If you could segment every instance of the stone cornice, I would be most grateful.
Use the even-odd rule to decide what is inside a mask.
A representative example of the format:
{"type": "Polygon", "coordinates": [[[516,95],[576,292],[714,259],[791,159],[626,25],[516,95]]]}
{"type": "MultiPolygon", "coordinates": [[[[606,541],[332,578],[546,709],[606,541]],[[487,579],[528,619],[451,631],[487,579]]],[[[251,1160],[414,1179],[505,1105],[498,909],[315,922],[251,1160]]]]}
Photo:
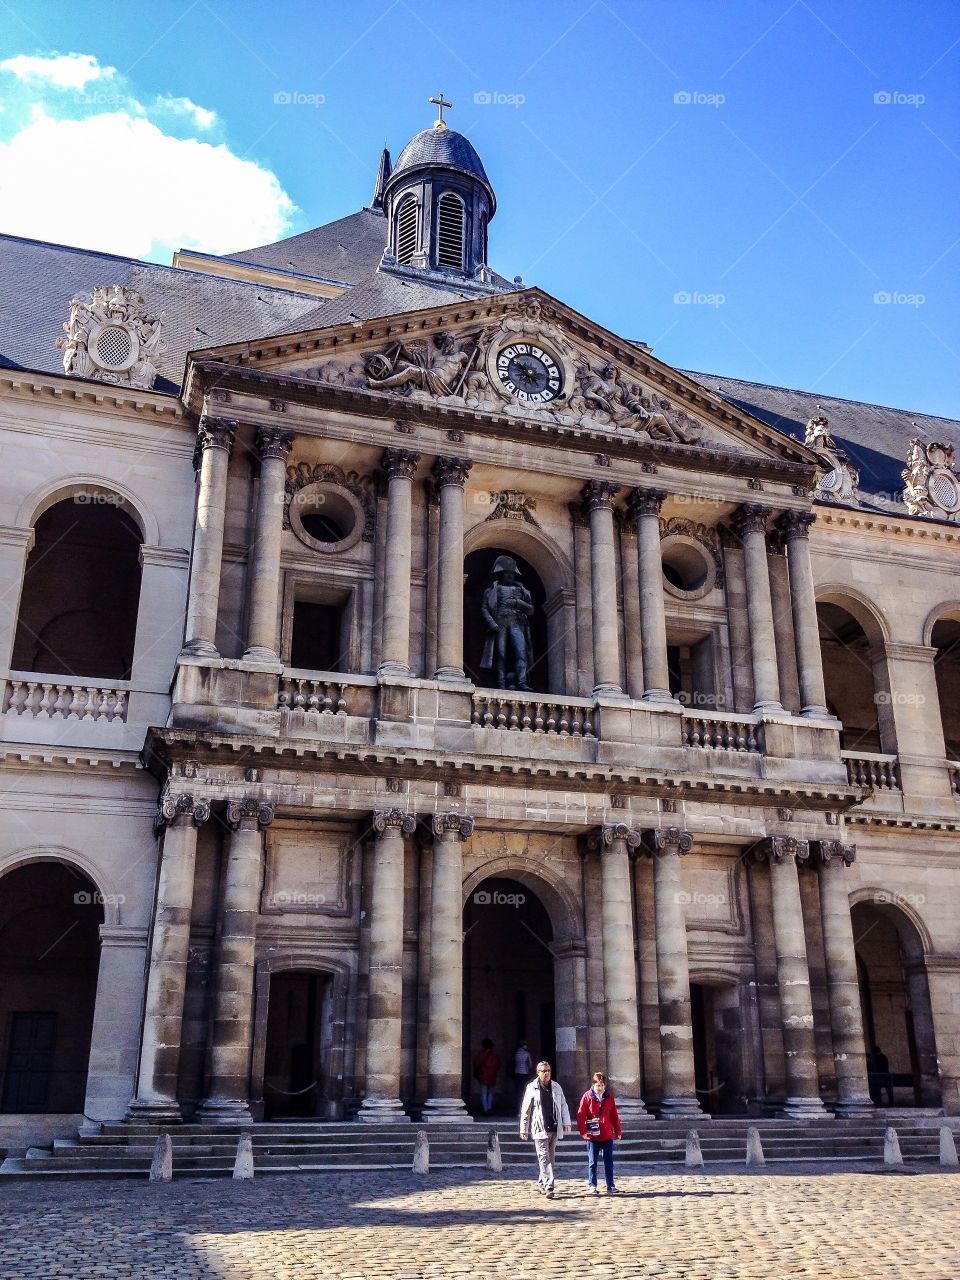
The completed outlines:
{"type": "Polygon", "coordinates": [[[160,415],[174,419],[183,419],[184,409],[178,397],[171,394],[132,388],[125,390],[117,385],[37,372],[3,370],[0,374],[0,395],[5,391],[32,397],[44,397],[69,402],[79,402],[97,406],[109,405],[139,414],[149,411],[151,418],[160,415]]]}
{"type": "Polygon", "coordinates": [[[817,523],[822,528],[833,527],[882,534],[955,545],[960,543],[960,525],[952,522],[932,520],[924,517],[912,517],[907,514],[885,514],[822,506],[816,504],[817,523]]]}

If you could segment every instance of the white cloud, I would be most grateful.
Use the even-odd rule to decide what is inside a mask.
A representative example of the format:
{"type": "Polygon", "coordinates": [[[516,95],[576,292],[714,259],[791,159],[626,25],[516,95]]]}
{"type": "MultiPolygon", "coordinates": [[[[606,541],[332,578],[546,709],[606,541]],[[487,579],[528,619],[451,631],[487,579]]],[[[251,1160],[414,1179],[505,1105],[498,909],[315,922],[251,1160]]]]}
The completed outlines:
{"type": "Polygon", "coordinates": [[[88,83],[116,75],[114,67],[102,67],[94,55],[70,52],[64,55],[37,56],[19,55],[0,62],[0,70],[9,72],[22,81],[44,81],[55,88],[82,90],[88,83]]]}
{"type": "Polygon", "coordinates": [[[41,111],[7,143],[0,142],[0,231],[166,262],[177,247],[198,248],[217,254],[280,238],[288,231],[295,208],[274,174],[254,162],[237,157],[226,146],[168,136],[153,122],[124,110],[92,115],[80,120],[56,119],[41,111]]]}
{"type": "Polygon", "coordinates": [[[178,97],[167,94],[157,98],[154,105],[157,110],[183,114],[189,117],[197,127],[203,130],[209,130],[217,121],[217,116],[215,111],[203,107],[195,103],[188,97],[178,97]]]}

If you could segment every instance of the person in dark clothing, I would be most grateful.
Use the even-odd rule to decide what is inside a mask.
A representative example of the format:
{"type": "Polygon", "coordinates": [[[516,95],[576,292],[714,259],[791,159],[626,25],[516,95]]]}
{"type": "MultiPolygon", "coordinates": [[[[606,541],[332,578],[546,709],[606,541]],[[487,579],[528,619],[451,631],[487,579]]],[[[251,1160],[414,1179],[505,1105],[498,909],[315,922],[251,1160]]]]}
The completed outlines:
{"type": "Polygon", "coordinates": [[[885,1090],[888,1100],[887,1105],[892,1107],[894,1103],[893,1087],[890,1072],[889,1061],[878,1044],[874,1044],[868,1059],[868,1080],[871,1097],[875,1105],[881,1106],[883,1093],[885,1090]]]}

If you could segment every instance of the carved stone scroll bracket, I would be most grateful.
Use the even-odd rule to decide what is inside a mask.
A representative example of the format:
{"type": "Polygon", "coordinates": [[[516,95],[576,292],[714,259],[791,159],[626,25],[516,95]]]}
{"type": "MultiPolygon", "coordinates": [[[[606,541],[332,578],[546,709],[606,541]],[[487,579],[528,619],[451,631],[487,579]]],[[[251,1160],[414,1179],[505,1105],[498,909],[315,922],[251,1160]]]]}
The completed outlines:
{"type": "Polygon", "coordinates": [[[776,835],[768,837],[752,845],[745,853],[745,858],[749,861],[760,864],[772,862],[780,863],[793,859],[799,864],[807,862],[810,857],[810,845],[808,841],[796,837],[776,835]]]}
{"type": "Polygon", "coordinates": [[[392,808],[385,810],[377,810],[373,812],[372,824],[374,831],[379,834],[406,835],[412,834],[416,828],[416,816],[398,808],[392,808]]]}
{"type": "Polygon", "coordinates": [[[644,853],[650,857],[666,855],[684,855],[692,850],[694,842],[694,833],[682,828],[672,826],[646,830],[642,837],[644,853]]]}
{"type": "Polygon", "coordinates": [[[273,458],[286,461],[294,439],[293,433],[272,427],[260,427],[257,432],[257,450],[261,459],[273,458]]]}
{"type": "Polygon", "coordinates": [[[275,809],[271,803],[262,801],[254,797],[246,797],[239,801],[232,801],[227,804],[226,813],[226,823],[234,830],[238,830],[243,822],[249,823],[254,822],[261,828],[268,826],[273,821],[275,809]]]}
{"type": "Polygon", "coordinates": [[[446,834],[456,834],[462,840],[468,839],[473,833],[475,828],[475,821],[473,817],[466,815],[454,813],[434,814],[431,820],[431,826],[434,837],[438,837],[446,834]]]}
{"type": "Polygon", "coordinates": [[[810,842],[810,864],[817,867],[829,864],[833,858],[842,861],[846,867],[851,866],[856,859],[856,845],[847,843],[834,839],[820,840],[810,842]]]}
{"type": "Polygon", "coordinates": [[[605,848],[610,848],[617,842],[624,842],[629,850],[636,850],[642,843],[642,832],[626,823],[618,823],[606,823],[589,834],[587,838],[587,847],[592,851],[598,851],[602,853],[605,848]]]}
{"type": "Polygon", "coordinates": [[[155,834],[159,835],[166,827],[178,821],[182,822],[191,821],[198,826],[210,818],[210,800],[203,798],[196,798],[190,793],[178,793],[168,792],[160,798],[154,824],[155,834]]]}

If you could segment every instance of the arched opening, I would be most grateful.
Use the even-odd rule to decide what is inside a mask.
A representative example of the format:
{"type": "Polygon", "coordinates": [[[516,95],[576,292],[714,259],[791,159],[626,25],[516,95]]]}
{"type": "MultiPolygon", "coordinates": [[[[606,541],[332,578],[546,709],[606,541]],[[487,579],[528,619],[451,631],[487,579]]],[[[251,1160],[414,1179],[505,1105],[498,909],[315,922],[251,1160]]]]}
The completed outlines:
{"type": "Polygon", "coordinates": [[[100,949],[99,930],[104,918],[102,898],[91,881],[74,867],[50,860],[21,865],[0,878],[0,1110],[4,1113],[67,1113],[83,1111],[96,996],[100,949]]]}
{"type": "Polygon", "coordinates": [[[438,203],[437,230],[437,266],[463,271],[464,267],[464,245],[465,213],[464,204],[458,196],[448,192],[440,196],[438,203]]]}
{"type": "Polygon", "coordinates": [[[697,1098],[703,1110],[709,1114],[732,1114],[744,1112],[746,1092],[741,1047],[743,1040],[739,985],[734,982],[712,981],[706,978],[690,982],[695,1076],[697,1098]]]}
{"type": "MultiPolygon", "coordinates": [[[[517,626],[514,638],[517,642],[527,635],[533,659],[528,668],[526,682],[532,690],[542,693],[550,692],[550,674],[548,664],[548,624],[545,610],[546,590],[540,577],[529,561],[514,551],[498,547],[484,547],[471,552],[465,557],[464,616],[464,664],[467,676],[482,688],[518,688],[514,643],[505,635],[501,684],[498,675],[497,643],[484,616],[484,599],[495,582],[493,570],[500,557],[511,557],[519,571],[517,580],[529,593],[533,611],[524,627],[522,611],[516,610],[517,626]]],[[[513,613],[504,606],[503,620],[508,622],[513,613]]]]}
{"type": "Polygon", "coordinates": [[[872,642],[860,621],[842,605],[827,601],[817,604],[823,670],[828,709],[842,722],[841,745],[842,750],[878,753],[886,750],[878,708],[880,700],[876,686],[871,650],[872,642]]]}
{"type": "Polygon", "coordinates": [[[396,217],[395,238],[397,263],[409,265],[418,247],[418,206],[415,196],[409,195],[401,201],[396,217]]]}
{"type": "Polygon", "coordinates": [[[922,940],[916,927],[905,911],[895,905],[897,895],[878,891],[871,901],[855,902],[851,911],[860,983],[861,1006],[871,1094],[878,1105],[915,1106],[940,1106],[940,1097],[935,1040],[922,940]]]}
{"type": "Polygon", "coordinates": [[[141,579],[140,557],[141,531],[114,494],[84,492],[50,506],[35,522],[35,542],[27,560],[12,659],[15,671],[121,680],[130,679],[136,631],[141,579]]]}
{"type": "Polygon", "coordinates": [[[934,668],[947,758],[960,763],[960,621],[953,619],[942,619],[934,625],[931,636],[931,644],[937,651],[934,660],[934,668]]]}
{"type": "Polygon", "coordinates": [[[469,895],[464,910],[464,1039],[464,1097],[472,1108],[480,1109],[480,1082],[475,1078],[473,1064],[485,1038],[491,1040],[501,1064],[496,1080],[495,1111],[511,1113],[519,1106],[519,1090],[527,1081],[514,1079],[506,1072],[519,1041],[525,1040],[534,1063],[544,1058],[556,1066],[557,1047],[553,939],[553,927],[546,907],[530,885],[508,877],[494,877],[483,880],[469,895]]]}
{"type": "Polygon", "coordinates": [[[327,1068],[332,1042],[332,1009],[333,981],[330,973],[307,970],[274,972],[270,977],[267,1016],[266,1050],[263,1082],[264,1116],[266,1120],[323,1116],[327,1114],[327,1068]]]}

